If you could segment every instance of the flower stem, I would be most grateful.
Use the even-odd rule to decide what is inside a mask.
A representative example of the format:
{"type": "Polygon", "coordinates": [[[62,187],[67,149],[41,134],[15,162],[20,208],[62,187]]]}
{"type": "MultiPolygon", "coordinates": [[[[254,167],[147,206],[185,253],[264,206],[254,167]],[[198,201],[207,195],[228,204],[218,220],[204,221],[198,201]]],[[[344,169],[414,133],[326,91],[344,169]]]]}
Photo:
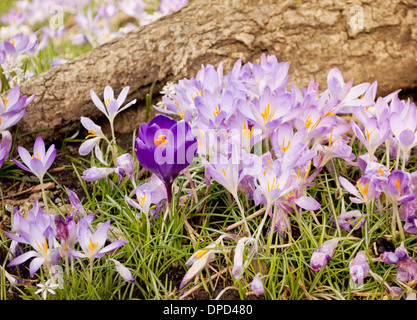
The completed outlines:
{"type": "Polygon", "coordinates": [[[43,179],[40,180],[40,181],[42,193],[44,205],[45,205],[46,212],[49,214],[50,212],[49,213],[49,208],[46,194],[44,186],[43,179]]]}
{"type": "Polygon", "coordinates": [[[275,225],[277,213],[277,205],[274,205],[273,216],[271,225],[270,232],[268,236],[266,248],[266,253],[269,257],[270,252],[270,248],[272,241],[273,234],[275,230],[275,225]]]}
{"type": "Polygon", "coordinates": [[[391,226],[392,231],[394,240],[396,237],[395,222],[397,222],[398,230],[402,241],[406,240],[405,239],[405,236],[401,221],[399,214],[398,205],[396,201],[393,204],[393,214],[391,226]]]}
{"type": "Polygon", "coordinates": [[[261,223],[258,228],[256,236],[256,241],[258,241],[264,225],[268,216],[268,214],[271,208],[271,204],[267,203],[266,208],[263,219],[262,219],[261,223]]]}
{"type": "Polygon", "coordinates": [[[242,216],[243,221],[245,225],[245,227],[249,235],[250,237],[251,235],[251,234],[249,226],[248,226],[246,218],[244,209],[243,208],[239,198],[236,192],[233,196],[235,199],[238,205],[240,212],[242,216]]]}

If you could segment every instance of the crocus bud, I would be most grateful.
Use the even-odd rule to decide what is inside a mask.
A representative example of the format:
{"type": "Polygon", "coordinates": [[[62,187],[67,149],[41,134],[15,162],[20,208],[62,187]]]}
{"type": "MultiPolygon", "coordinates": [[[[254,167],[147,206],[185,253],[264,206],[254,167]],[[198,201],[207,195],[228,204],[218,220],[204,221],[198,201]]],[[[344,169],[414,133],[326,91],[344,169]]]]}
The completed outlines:
{"type": "Polygon", "coordinates": [[[109,259],[115,263],[116,269],[124,280],[131,283],[134,282],[136,282],[135,278],[133,277],[129,269],[123,265],[123,264],[116,260],[112,259],[109,259]]]}
{"type": "Polygon", "coordinates": [[[117,167],[115,171],[119,176],[119,185],[121,182],[124,174],[126,174],[129,179],[131,180],[134,185],[136,185],[134,179],[133,175],[134,173],[134,162],[133,158],[130,153],[125,153],[118,157],[116,161],[117,167]]]}
{"type": "Polygon", "coordinates": [[[264,293],[264,288],[262,280],[260,278],[260,274],[258,273],[253,279],[251,285],[252,290],[254,291],[256,295],[263,295],[264,293]]]}
{"type": "Polygon", "coordinates": [[[65,242],[68,240],[69,234],[67,224],[62,216],[58,215],[56,215],[54,220],[56,227],[56,235],[60,242],[61,241],[65,242]]]}
{"type": "Polygon", "coordinates": [[[317,248],[313,253],[310,262],[310,266],[313,271],[317,271],[322,269],[323,267],[329,263],[335,252],[336,247],[338,243],[339,239],[335,238],[337,239],[333,239],[323,242],[322,245],[317,248]]]}
{"type": "Polygon", "coordinates": [[[87,215],[85,210],[83,206],[76,193],[71,190],[68,188],[66,188],[71,206],[73,207],[79,218],[83,218],[87,215]]]}
{"type": "Polygon", "coordinates": [[[369,269],[369,265],[366,259],[366,255],[365,255],[364,251],[359,251],[361,252],[358,252],[354,259],[351,260],[349,266],[350,270],[350,274],[353,281],[358,284],[362,282],[364,278],[368,277],[369,269]]]}

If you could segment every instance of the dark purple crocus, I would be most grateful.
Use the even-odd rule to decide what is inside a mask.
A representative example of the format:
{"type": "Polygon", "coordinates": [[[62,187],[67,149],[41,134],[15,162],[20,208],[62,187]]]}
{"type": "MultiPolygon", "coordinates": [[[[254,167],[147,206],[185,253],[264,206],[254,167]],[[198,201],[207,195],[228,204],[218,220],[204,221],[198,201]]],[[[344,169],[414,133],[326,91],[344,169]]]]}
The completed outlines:
{"type": "Polygon", "coordinates": [[[190,125],[186,122],[182,120],[178,121],[164,115],[158,115],[151,120],[148,124],[142,123],[138,131],[138,136],[135,142],[135,151],[137,158],[142,166],[147,170],[153,173],[160,178],[166,186],[168,202],[171,203],[172,193],[171,188],[173,182],[180,172],[191,164],[196,154],[198,146],[197,139],[192,133],[190,125]]]}

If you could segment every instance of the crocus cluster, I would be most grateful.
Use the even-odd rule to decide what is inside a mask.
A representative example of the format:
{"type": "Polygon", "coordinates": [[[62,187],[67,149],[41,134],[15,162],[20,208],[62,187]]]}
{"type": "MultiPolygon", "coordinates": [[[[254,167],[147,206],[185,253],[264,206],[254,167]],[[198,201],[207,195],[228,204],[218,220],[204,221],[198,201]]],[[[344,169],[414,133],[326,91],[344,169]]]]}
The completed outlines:
{"type": "MultiPolygon", "coordinates": [[[[409,101],[400,100],[397,91],[384,97],[376,98],[377,82],[353,85],[353,80],[345,81],[340,71],[336,68],[330,70],[327,77],[327,89],[319,91],[319,84],[312,79],[307,88],[300,89],[289,84],[288,63],[278,61],[276,57],[263,54],[259,63],[237,61],[229,73],[224,75],[222,63],[216,68],[211,65],[203,66],[195,77],[168,84],[164,87],[162,101],[155,106],[155,110],[168,115],[175,116],[189,123],[198,141],[197,155],[205,166],[205,180],[208,185],[214,181],[223,186],[233,197],[239,207],[246,230],[250,235],[255,229],[255,238],[258,242],[268,217],[270,217],[270,235],[275,229],[285,238],[289,230],[290,213],[301,219],[303,210],[314,211],[320,208],[318,201],[309,195],[309,187],[315,186],[314,178],[327,166],[334,166],[336,158],[360,169],[361,175],[354,184],[342,176],[337,178],[336,184],[340,191],[346,191],[351,203],[362,204],[367,208],[367,213],[360,210],[342,211],[334,223],[349,232],[361,228],[365,223],[373,206],[378,213],[388,208],[391,212],[392,231],[395,238],[397,230],[404,239],[403,220],[407,232],[417,232],[416,191],[416,173],[407,173],[406,169],[412,148],[417,144],[417,117],[415,104],[409,101]],[[254,226],[249,223],[240,202],[240,194],[266,209],[261,223],[254,226]],[[352,141],[357,138],[365,150],[357,156],[352,151],[352,141]],[[353,114],[357,121],[347,121],[347,114],[353,114]],[[384,155],[387,162],[381,162],[384,155]]],[[[338,242],[332,240],[322,246],[313,254],[311,265],[312,270],[319,270],[329,263],[338,242]]],[[[356,272],[351,274],[358,279],[363,275],[356,272]]],[[[360,263],[360,254],[354,264],[360,263]]]]}
{"type": "MultiPolygon", "coordinates": [[[[106,253],[110,252],[126,244],[126,240],[117,240],[107,245],[108,235],[107,233],[110,226],[110,219],[100,225],[95,232],[91,231],[94,218],[94,214],[87,215],[80,219],[79,215],[80,209],[78,205],[73,208],[74,212],[64,217],[60,215],[52,215],[44,212],[36,199],[34,206],[29,210],[23,214],[19,212],[18,207],[14,207],[13,218],[12,232],[4,232],[12,239],[10,260],[8,267],[22,266],[30,259],[32,259],[29,265],[29,271],[31,278],[43,266],[49,275],[55,275],[58,266],[62,264],[66,259],[72,258],[88,258],[92,260],[103,257],[106,253]],[[23,248],[31,247],[31,250],[24,252],[23,248]]],[[[71,191],[71,203],[79,203],[79,198],[71,191]]]]}

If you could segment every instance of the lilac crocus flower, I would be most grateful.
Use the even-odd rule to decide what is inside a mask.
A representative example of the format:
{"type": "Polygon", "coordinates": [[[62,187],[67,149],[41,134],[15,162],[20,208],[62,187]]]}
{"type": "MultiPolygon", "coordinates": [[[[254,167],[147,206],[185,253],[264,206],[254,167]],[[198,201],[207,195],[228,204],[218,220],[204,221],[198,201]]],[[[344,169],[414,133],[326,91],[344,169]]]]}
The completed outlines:
{"type": "Polygon", "coordinates": [[[389,252],[384,252],[381,256],[381,260],[388,264],[396,264],[398,268],[396,277],[398,281],[409,282],[412,278],[417,281],[417,264],[415,260],[411,257],[409,255],[407,251],[404,246],[404,242],[402,242],[400,246],[396,248],[395,253],[389,252]]]}
{"type": "Polygon", "coordinates": [[[164,115],[158,115],[151,120],[148,124],[142,123],[138,132],[138,136],[135,141],[135,152],[140,164],[147,170],[158,176],[165,185],[167,191],[168,201],[170,204],[172,196],[172,184],[179,173],[190,165],[196,154],[198,145],[196,137],[192,133],[190,125],[183,120],[178,122],[171,118],[164,115]]]}
{"type": "Polygon", "coordinates": [[[28,37],[26,36],[22,33],[15,35],[9,39],[10,40],[4,42],[4,47],[7,55],[8,54],[13,55],[17,55],[29,52],[33,52],[35,47],[37,43],[37,40],[32,37],[28,37]]]}
{"type": "Polygon", "coordinates": [[[136,280],[132,275],[129,269],[123,265],[123,264],[118,261],[114,259],[108,259],[114,262],[115,264],[116,269],[121,276],[124,280],[131,283],[136,282],[136,280]]]}
{"type": "Polygon", "coordinates": [[[264,294],[264,288],[263,283],[260,277],[260,273],[257,273],[253,279],[251,285],[251,287],[255,294],[259,296],[264,294]]]}
{"type": "Polygon", "coordinates": [[[370,268],[366,258],[366,255],[364,251],[359,251],[361,252],[358,252],[354,259],[351,260],[349,264],[350,272],[351,277],[354,282],[358,284],[363,282],[363,279],[367,277],[370,268]]]}
{"type": "Polygon", "coordinates": [[[108,143],[110,143],[107,138],[102,131],[100,126],[96,125],[92,120],[86,117],[81,117],[80,121],[86,130],[88,130],[88,134],[85,141],[80,145],[79,150],[80,155],[86,155],[90,153],[94,148],[95,155],[98,160],[105,165],[108,163],[104,160],[100,147],[100,143],[101,139],[105,140],[108,143]]]}
{"type": "Polygon", "coordinates": [[[56,156],[57,151],[53,143],[46,152],[45,148],[45,144],[42,138],[39,136],[35,141],[33,149],[33,155],[31,156],[29,152],[23,147],[18,147],[18,152],[20,157],[24,164],[21,164],[20,162],[13,158],[13,160],[18,167],[26,171],[33,173],[42,182],[45,174],[54,161],[56,156]]]}
{"type": "Polygon", "coordinates": [[[116,249],[124,245],[129,242],[126,240],[117,240],[106,246],[104,246],[108,236],[107,232],[110,226],[110,220],[108,220],[97,228],[96,232],[92,233],[89,228],[89,223],[85,221],[81,220],[79,223],[78,232],[78,240],[80,245],[83,252],[73,250],[69,250],[71,255],[77,258],[87,258],[91,259],[100,258],[106,254],[106,253],[116,249]]]}
{"type": "Polygon", "coordinates": [[[234,277],[239,280],[243,275],[244,268],[243,261],[244,249],[247,244],[252,244],[251,249],[248,255],[249,257],[249,262],[253,259],[251,258],[256,258],[258,254],[258,250],[257,239],[256,239],[252,237],[242,237],[238,242],[236,246],[233,265],[233,269],[232,272],[234,277]]]}
{"type": "Polygon", "coordinates": [[[120,155],[116,160],[117,167],[115,171],[119,176],[119,185],[121,182],[124,174],[128,175],[127,176],[131,181],[135,188],[136,188],[136,183],[133,176],[134,172],[134,162],[133,158],[130,153],[127,153],[120,155]]]}
{"type": "Polygon", "coordinates": [[[4,162],[8,157],[11,149],[12,143],[12,137],[9,131],[3,131],[2,134],[2,139],[0,143],[0,168],[1,168],[4,162]]]}
{"type": "Polygon", "coordinates": [[[21,264],[31,258],[35,258],[31,262],[29,266],[30,276],[33,277],[35,272],[44,264],[49,268],[58,261],[59,257],[59,249],[53,249],[54,238],[53,235],[53,230],[51,226],[48,226],[45,231],[39,229],[36,225],[32,225],[29,236],[29,242],[34,250],[29,251],[17,257],[11,261],[8,265],[8,267],[15,266],[21,264]]]}
{"type": "Polygon", "coordinates": [[[169,14],[180,9],[184,6],[190,1],[188,0],[161,0],[158,7],[158,11],[164,15],[169,14]]]}
{"type": "Polygon", "coordinates": [[[370,118],[364,125],[365,134],[352,119],[351,124],[352,129],[356,136],[363,144],[371,156],[373,155],[380,145],[386,141],[391,133],[388,119],[380,123],[374,118],[370,118]]]}
{"type": "MultiPolygon", "coordinates": [[[[365,219],[361,219],[364,215],[358,210],[355,210],[351,211],[343,211],[338,217],[338,222],[339,226],[346,230],[348,232],[350,232],[354,226],[356,226],[354,230],[359,230],[362,225],[365,221],[365,219]]],[[[333,220],[332,216],[329,220],[333,220]]]]}
{"type": "Polygon", "coordinates": [[[100,168],[94,166],[84,171],[83,174],[82,179],[89,182],[93,181],[97,181],[105,178],[116,170],[116,168],[105,168],[107,167],[100,168]]]}
{"type": "Polygon", "coordinates": [[[318,271],[322,269],[323,267],[329,263],[335,252],[335,250],[340,239],[338,238],[333,238],[335,239],[328,240],[322,243],[313,253],[311,257],[310,264],[311,269],[314,271],[318,271]]]}
{"type": "Polygon", "coordinates": [[[69,200],[71,205],[75,211],[79,218],[83,218],[87,216],[87,214],[77,194],[68,188],[66,188],[68,195],[69,200]]]}
{"type": "Polygon", "coordinates": [[[197,251],[186,261],[185,266],[192,266],[187,272],[181,282],[179,288],[179,290],[183,289],[190,282],[206,267],[208,263],[214,260],[216,253],[221,253],[227,250],[221,249],[215,249],[223,244],[223,239],[228,238],[231,240],[235,240],[235,234],[223,234],[214,242],[207,246],[203,249],[197,251]]]}

